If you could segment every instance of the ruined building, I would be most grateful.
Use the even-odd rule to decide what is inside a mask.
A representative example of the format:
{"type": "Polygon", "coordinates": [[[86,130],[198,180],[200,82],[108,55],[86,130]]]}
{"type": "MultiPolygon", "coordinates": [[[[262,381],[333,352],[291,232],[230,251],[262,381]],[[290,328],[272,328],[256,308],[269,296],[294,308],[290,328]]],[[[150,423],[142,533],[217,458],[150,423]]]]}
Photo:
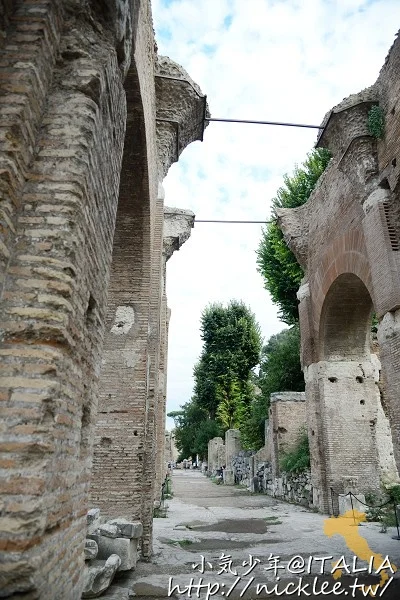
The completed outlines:
{"type": "Polygon", "coordinates": [[[151,555],[153,502],[159,498],[164,475],[166,362],[169,312],[165,294],[165,264],[189,236],[195,215],[187,211],[165,208],[161,181],[188,143],[202,139],[207,107],[206,98],[184,70],[168,58],[157,56],[149,0],[1,0],[0,132],[1,237],[1,364],[0,385],[1,411],[0,597],[74,600],[82,597],[86,511],[95,506],[108,518],[121,517],[140,522],[143,530],[141,549],[144,559],[151,555]]]}
{"type": "Polygon", "coordinates": [[[307,203],[299,208],[279,211],[280,222],[286,239],[304,270],[305,276],[298,294],[301,334],[301,351],[306,383],[307,420],[309,427],[314,502],[322,511],[332,512],[331,491],[337,493],[350,488],[360,492],[379,489],[381,482],[395,480],[400,466],[400,147],[400,40],[396,39],[375,85],[357,94],[349,97],[329,112],[322,125],[317,146],[330,149],[333,157],[307,203]],[[372,312],[378,319],[379,358],[371,351],[370,336],[372,312]],[[370,109],[375,108],[375,123],[370,109]]]}

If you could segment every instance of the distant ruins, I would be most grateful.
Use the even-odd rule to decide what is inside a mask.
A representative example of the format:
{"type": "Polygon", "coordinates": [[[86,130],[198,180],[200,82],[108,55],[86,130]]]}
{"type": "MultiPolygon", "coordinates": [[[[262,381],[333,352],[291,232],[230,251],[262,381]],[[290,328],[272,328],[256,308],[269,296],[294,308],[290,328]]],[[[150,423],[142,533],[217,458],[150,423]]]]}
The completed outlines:
{"type": "Polygon", "coordinates": [[[143,559],[151,556],[153,504],[159,500],[165,473],[165,409],[168,312],[165,290],[166,262],[189,236],[195,218],[192,212],[164,207],[163,178],[189,142],[202,139],[207,109],[206,97],[179,64],[157,55],[149,0],[1,0],[0,5],[1,33],[1,226],[1,380],[2,421],[1,436],[0,597],[73,600],[98,594],[117,570],[134,567],[138,542],[143,559]],[[97,556],[101,566],[84,569],[97,556]]]}

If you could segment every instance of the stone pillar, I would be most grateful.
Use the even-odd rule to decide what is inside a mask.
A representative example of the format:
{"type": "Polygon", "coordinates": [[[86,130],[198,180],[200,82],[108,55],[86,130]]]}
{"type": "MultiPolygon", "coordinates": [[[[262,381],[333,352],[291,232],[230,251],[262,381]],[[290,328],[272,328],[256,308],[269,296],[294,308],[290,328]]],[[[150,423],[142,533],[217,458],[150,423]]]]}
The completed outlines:
{"type": "Polygon", "coordinates": [[[235,429],[228,429],[225,434],[225,460],[224,481],[225,485],[234,485],[234,474],[232,466],[232,459],[237,456],[241,449],[240,436],[240,431],[235,429]]]}
{"type": "Polygon", "coordinates": [[[285,452],[290,451],[296,446],[301,428],[305,426],[306,422],[305,392],[278,392],[270,395],[270,437],[273,439],[270,445],[272,473],[272,477],[278,477],[280,473],[280,460],[285,452]]]}
{"type": "MultiPolygon", "coordinates": [[[[166,417],[166,411],[167,363],[167,346],[168,324],[168,316],[167,302],[164,286],[164,291],[161,304],[161,312],[160,319],[161,323],[160,342],[159,382],[159,389],[158,406],[156,422],[156,480],[154,500],[157,506],[161,499],[161,494],[162,486],[166,473],[167,465],[172,459],[168,457],[172,452],[166,453],[166,437],[168,433],[165,431],[166,417]]],[[[164,281],[165,279],[165,267],[164,269],[164,281]]]]}
{"type": "Polygon", "coordinates": [[[208,467],[208,474],[213,475],[216,469],[223,466],[220,462],[221,452],[221,448],[224,448],[224,443],[221,437],[217,437],[210,440],[208,444],[208,461],[207,459],[208,467]]]}
{"type": "Polygon", "coordinates": [[[319,493],[319,497],[314,500],[323,512],[332,512],[330,487],[337,493],[343,492],[343,477],[357,478],[360,493],[380,489],[380,477],[378,443],[376,431],[378,416],[378,401],[375,370],[371,361],[365,360],[359,363],[355,361],[341,361],[333,362],[323,361],[306,368],[307,399],[311,398],[310,412],[314,412],[315,403],[319,403],[321,424],[319,431],[314,428],[314,421],[309,422],[309,436],[311,452],[312,485],[319,493]]]}
{"type": "MultiPolygon", "coordinates": [[[[164,413],[164,406],[163,398],[160,392],[160,384],[159,380],[160,372],[161,334],[161,308],[163,289],[163,257],[162,253],[163,245],[164,210],[164,191],[159,183],[157,200],[155,206],[152,223],[151,258],[149,321],[147,356],[148,385],[145,418],[145,429],[143,457],[142,497],[141,520],[143,527],[141,550],[143,558],[149,558],[152,551],[152,531],[153,511],[157,479],[156,475],[157,471],[156,459],[157,453],[157,421],[160,413],[162,421],[164,413]]],[[[162,433],[164,437],[165,426],[163,426],[162,433]]]]}
{"type": "MultiPolygon", "coordinates": [[[[190,236],[194,223],[194,214],[190,211],[168,207],[164,207],[163,217],[164,221],[164,230],[162,244],[162,292],[160,318],[160,338],[159,373],[158,383],[159,387],[158,398],[158,405],[156,417],[156,479],[154,500],[157,504],[161,498],[161,487],[166,474],[165,445],[166,404],[167,384],[168,329],[171,312],[167,307],[166,282],[167,261],[172,257],[174,252],[180,249],[190,236]]],[[[159,197],[165,198],[162,187],[160,184],[159,197]]]]}

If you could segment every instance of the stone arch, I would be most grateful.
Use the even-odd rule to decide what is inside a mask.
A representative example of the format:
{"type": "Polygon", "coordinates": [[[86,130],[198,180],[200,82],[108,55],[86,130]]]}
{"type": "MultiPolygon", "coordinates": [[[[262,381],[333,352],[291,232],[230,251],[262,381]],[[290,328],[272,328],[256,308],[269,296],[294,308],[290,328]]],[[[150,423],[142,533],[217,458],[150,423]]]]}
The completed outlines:
{"type": "Polygon", "coordinates": [[[321,313],[319,337],[320,360],[338,361],[343,360],[365,360],[370,356],[370,327],[373,308],[372,300],[368,290],[360,278],[352,273],[342,273],[332,283],[325,298],[321,313]]]}
{"type": "MultiPolygon", "coordinates": [[[[308,401],[310,444],[313,485],[316,492],[314,501],[325,511],[334,513],[336,494],[349,491],[364,493],[374,490],[379,490],[382,477],[388,473],[392,474],[396,472],[388,420],[381,405],[379,388],[380,366],[379,360],[371,351],[371,318],[374,307],[370,292],[362,279],[351,272],[342,272],[330,282],[320,312],[318,332],[318,361],[305,369],[308,401]]],[[[349,264],[350,257],[336,259],[335,272],[341,271],[340,265],[349,264]]],[[[359,267],[365,264],[361,257],[353,254],[353,263],[359,267]]],[[[357,268],[359,275],[363,269],[357,268]]]]}
{"type": "Polygon", "coordinates": [[[374,302],[374,291],[372,282],[371,271],[366,249],[363,233],[358,229],[350,229],[337,237],[324,253],[315,271],[310,278],[310,286],[312,290],[313,300],[314,330],[318,335],[322,310],[328,293],[337,278],[342,275],[347,274],[352,274],[360,280],[367,290],[372,302],[374,302]]]}

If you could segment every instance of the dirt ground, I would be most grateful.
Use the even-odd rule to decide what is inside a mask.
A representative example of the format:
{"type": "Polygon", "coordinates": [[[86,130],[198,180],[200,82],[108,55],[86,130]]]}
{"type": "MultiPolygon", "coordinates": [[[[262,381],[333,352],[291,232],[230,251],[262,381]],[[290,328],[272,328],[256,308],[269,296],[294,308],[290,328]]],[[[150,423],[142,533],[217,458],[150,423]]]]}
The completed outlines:
{"type": "MultiPolygon", "coordinates": [[[[341,596],[349,598],[378,597],[390,600],[400,600],[400,540],[391,539],[398,532],[393,528],[382,534],[378,523],[363,523],[358,526],[346,521],[346,531],[351,531],[351,538],[340,534],[327,535],[324,531],[328,517],[295,505],[282,502],[263,494],[251,494],[245,489],[234,486],[217,485],[199,472],[175,470],[172,479],[173,497],[167,501],[168,508],[166,518],[155,518],[154,523],[154,555],[151,562],[139,562],[135,572],[118,576],[112,587],[102,598],[120,600],[136,596],[138,600],[145,597],[164,598],[173,596],[183,598],[223,598],[240,599],[330,597],[341,596]],[[331,571],[340,559],[343,570],[342,577],[336,577],[331,571]],[[374,562],[370,564],[371,553],[377,555],[374,562]]],[[[337,530],[338,521],[328,523],[333,531],[337,530]]]]}

